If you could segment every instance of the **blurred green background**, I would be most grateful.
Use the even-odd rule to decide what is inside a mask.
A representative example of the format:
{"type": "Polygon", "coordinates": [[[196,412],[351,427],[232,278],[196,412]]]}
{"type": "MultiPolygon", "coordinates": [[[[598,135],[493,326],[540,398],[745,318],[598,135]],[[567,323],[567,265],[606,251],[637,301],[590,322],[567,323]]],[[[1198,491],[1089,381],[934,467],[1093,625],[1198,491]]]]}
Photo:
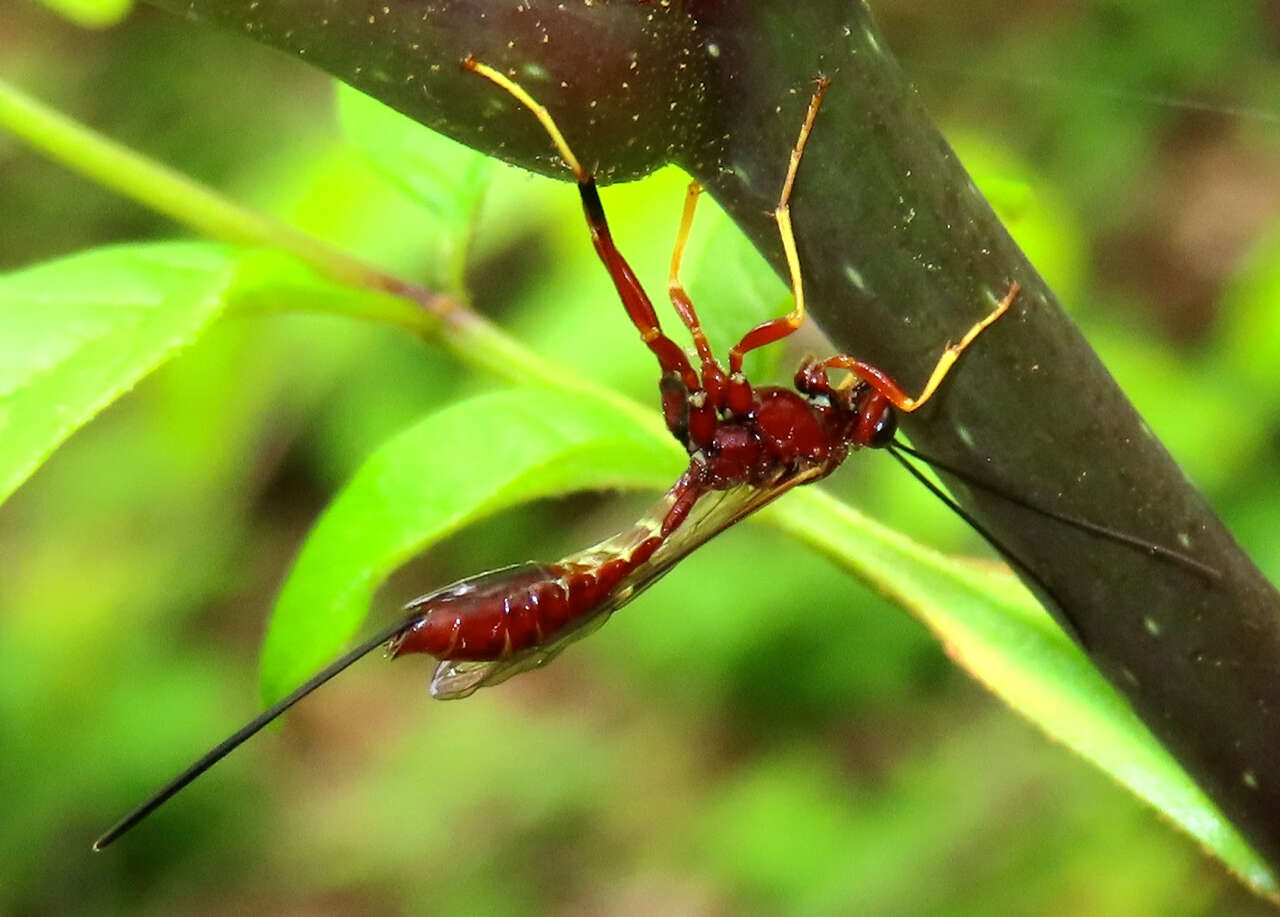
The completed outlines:
{"type": "MultiPolygon", "coordinates": [[[[394,329],[297,315],[228,321],[81,432],[0,510],[0,905],[5,913],[566,914],[1243,914],[1269,911],[1149,810],[1005,710],[954,669],[923,628],[837,571],[760,527],[744,525],[718,539],[552,667],[454,705],[429,702],[422,662],[364,663],[226,762],[109,853],[90,855],[88,843],[130,805],[257,709],[256,649],[273,596],[311,522],[364,456],[387,436],[448,400],[493,386],[394,329]]],[[[874,9],[931,110],[1146,417],[1271,577],[1280,570],[1280,13],[1274,3],[1102,0],[945,4],[882,0],[874,9]]],[[[388,184],[336,128],[331,81],[292,60],[235,37],[198,29],[144,7],[110,30],[84,31],[31,3],[0,0],[0,75],[116,138],[407,276],[438,281],[450,274],[450,238],[438,217],[388,184]]],[[[652,361],[634,341],[592,256],[569,187],[495,169],[467,278],[476,306],[526,341],[648,400],[652,361]]],[[[180,236],[184,231],[0,137],[0,267],[7,269],[107,242],[180,236]]],[[[384,616],[413,594],[486,567],[576,549],[615,529],[648,499],[582,496],[513,512],[455,538],[404,570],[382,591],[374,614],[384,616]]],[[[856,459],[830,485],[874,514],[949,550],[981,552],[968,533],[886,462],[856,459]]],[[[670,170],[639,186],[605,192],[620,244],[659,290],[684,183],[670,170]]],[[[710,311],[744,291],[700,278],[693,264],[692,293],[710,311]]],[[[766,311],[781,308],[786,288],[769,278],[749,290],[766,311]]],[[[738,251],[728,233],[702,231],[707,252],[738,251]]]]}

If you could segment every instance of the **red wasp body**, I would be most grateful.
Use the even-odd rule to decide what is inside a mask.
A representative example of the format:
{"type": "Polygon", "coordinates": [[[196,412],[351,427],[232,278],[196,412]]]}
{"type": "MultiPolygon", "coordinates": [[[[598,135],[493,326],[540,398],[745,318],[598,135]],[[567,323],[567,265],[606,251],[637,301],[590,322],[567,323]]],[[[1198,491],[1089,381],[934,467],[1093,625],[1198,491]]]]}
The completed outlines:
{"type": "Polygon", "coordinates": [[[895,409],[913,411],[928,400],[957,357],[975,337],[1008,309],[1019,290],[1014,283],[994,310],[945,351],[920,397],[911,399],[882,370],[847,356],[804,362],[795,377],[795,390],[774,386],[753,387],[741,370],[745,352],[785,338],[800,326],[804,315],[803,284],[790,221],[790,199],[802,155],[829,81],[819,78],[791,156],[775,214],[791,275],[795,304],[791,314],[756,325],[729,351],[727,371],[714,357],[693,305],[678,277],[701,186],[691,183],[670,269],[668,290],[673,306],[691,334],[700,365],[696,370],[684,350],[663,332],[652,302],[613,240],[593,177],[582,168],[547,111],[506,75],[470,58],[463,65],[500,86],[538,117],[576,179],[594,247],[613,281],[628,316],[659,363],[661,405],[666,426],[691,455],[688,469],[648,514],[627,531],[551,565],[523,565],[471,578],[409,603],[410,617],[392,641],[392,654],[426,653],[442,660],[430,684],[434,697],[455,698],[542,664],[641,591],[706,540],[792,488],[825,477],[842,463],[851,449],[889,445],[896,429],[895,409]],[[851,371],[844,384],[832,386],[827,375],[831,368],[851,371]]]}
{"type": "Polygon", "coordinates": [[[896,427],[893,411],[886,399],[866,384],[835,390],[817,364],[806,362],[796,377],[800,392],[773,386],[754,388],[746,413],[719,418],[704,447],[686,441],[692,452],[689,468],[655,506],[632,527],[595,546],[550,564],[523,564],[469,578],[408,603],[409,621],[392,643],[392,656],[424,652],[443,660],[431,684],[434,697],[460,697],[545,662],[669,570],[674,563],[715,534],[795,486],[825,477],[843,462],[850,449],[888,443],[896,427]]]}

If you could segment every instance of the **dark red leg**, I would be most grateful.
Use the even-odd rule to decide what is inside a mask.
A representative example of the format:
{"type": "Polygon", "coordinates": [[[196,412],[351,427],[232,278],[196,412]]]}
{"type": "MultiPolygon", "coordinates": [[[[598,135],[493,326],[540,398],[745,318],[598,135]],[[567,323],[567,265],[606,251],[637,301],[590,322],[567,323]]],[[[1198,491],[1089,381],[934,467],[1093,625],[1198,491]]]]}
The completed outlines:
{"type": "Polygon", "coordinates": [[[643,341],[656,356],[663,372],[677,374],[691,391],[700,388],[699,380],[682,348],[663,333],[653,305],[631,268],[612,240],[607,221],[594,181],[589,175],[579,179],[579,189],[585,215],[597,253],[608,271],[628,315],[640,333],[643,341]]]}
{"type": "Polygon", "coordinates": [[[613,242],[594,179],[582,166],[546,108],[535,100],[526,90],[506,75],[468,56],[463,63],[464,68],[483,76],[506,91],[532,112],[547,132],[560,155],[577,180],[584,211],[596,251],[611,276],[628,315],[640,333],[643,341],[656,356],[664,374],[675,373],[691,391],[699,388],[699,381],[682,349],[663,333],[653,305],[627,262],[613,242]]]}

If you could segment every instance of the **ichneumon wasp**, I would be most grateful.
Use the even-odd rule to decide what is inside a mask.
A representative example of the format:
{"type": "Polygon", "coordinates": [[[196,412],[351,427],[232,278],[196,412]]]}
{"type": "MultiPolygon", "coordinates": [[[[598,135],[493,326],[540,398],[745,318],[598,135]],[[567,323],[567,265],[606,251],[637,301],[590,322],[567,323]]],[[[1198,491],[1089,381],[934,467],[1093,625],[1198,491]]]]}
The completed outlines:
{"type": "MultiPolygon", "coordinates": [[[[434,698],[456,699],[548,662],[568,644],[588,634],[703,543],[791,489],[827,477],[859,448],[883,448],[1016,565],[1023,566],[975,519],[925,477],[904,456],[928,459],[896,440],[897,412],[914,412],[931,399],[959,356],[989,327],[1008,311],[1020,292],[1015,280],[989,313],[943,350],[922,392],[913,398],[880,368],[847,355],[805,360],[794,375],[794,387],[753,386],[742,371],[744,354],[783,339],[801,327],[805,314],[803,279],[790,218],[790,202],[804,150],[830,81],[819,76],[789,160],[775,214],[795,302],[789,314],[754,326],[729,350],[726,368],[714,357],[694,306],[680,281],[680,268],[701,188],[696,181],[689,185],[668,277],[669,299],[692,338],[698,366],[662,329],[652,302],[613,240],[593,176],[581,165],[547,110],[508,76],[468,56],[462,66],[507,92],[538,119],[576,181],[593,245],[611,277],[628,316],[659,363],[661,407],[665,425],[690,454],[688,469],[639,521],[614,536],[553,563],[526,563],[475,575],[408,602],[402,617],[330,664],[208,752],[104,834],[93,846],[102,850],[287,709],[358,660],[386,643],[392,657],[423,653],[439,659],[430,687],[434,698]],[[831,369],[848,373],[838,384],[829,380],[831,369]]],[[[1163,557],[1213,578],[1217,572],[1184,554],[1081,520],[1030,507],[1064,522],[1163,557]]],[[[934,463],[936,467],[982,489],[996,490],[962,471],[934,463]]]]}

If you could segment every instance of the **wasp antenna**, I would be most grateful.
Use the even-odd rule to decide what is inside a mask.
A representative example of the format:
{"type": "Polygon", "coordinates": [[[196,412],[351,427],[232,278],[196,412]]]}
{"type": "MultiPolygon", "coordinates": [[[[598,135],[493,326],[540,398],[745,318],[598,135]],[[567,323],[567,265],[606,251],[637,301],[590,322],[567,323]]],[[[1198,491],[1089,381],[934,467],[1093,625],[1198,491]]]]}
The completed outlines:
{"type": "Polygon", "coordinates": [[[968,484],[1000,498],[1012,504],[1106,539],[1132,548],[1185,568],[1206,580],[1217,581],[1223,577],[1220,570],[1189,555],[1129,533],[1076,516],[1055,511],[1033,503],[947,463],[926,455],[913,448],[895,440],[892,447],[936,469],[951,475],[968,484]]]}
{"type": "Polygon", "coordinates": [[[291,693],[265,710],[214,747],[114,825],[92,844],[93,851],[101,851],[135,826],[219,761],[260,731],[292,706],[378,647],[401,634],[412,622],[402,621],[370,638],[336,660],[307,680],[291,693]]]}
{"type": "Polygon", "coordinates": [[[970,513],[962,507],[936,484],[930,480],[898,450],[906,448],[895,442],[886,449],[902,467],[992,546],[1002,556],[1012,565],[1018,568],[1037,584],[1059,609],[1061,615],[1059,622],[1071,638],[1083,648],[1088,648],[1082,633],[1068,615],[1067,606],[1043,578],[970,513]]]}

